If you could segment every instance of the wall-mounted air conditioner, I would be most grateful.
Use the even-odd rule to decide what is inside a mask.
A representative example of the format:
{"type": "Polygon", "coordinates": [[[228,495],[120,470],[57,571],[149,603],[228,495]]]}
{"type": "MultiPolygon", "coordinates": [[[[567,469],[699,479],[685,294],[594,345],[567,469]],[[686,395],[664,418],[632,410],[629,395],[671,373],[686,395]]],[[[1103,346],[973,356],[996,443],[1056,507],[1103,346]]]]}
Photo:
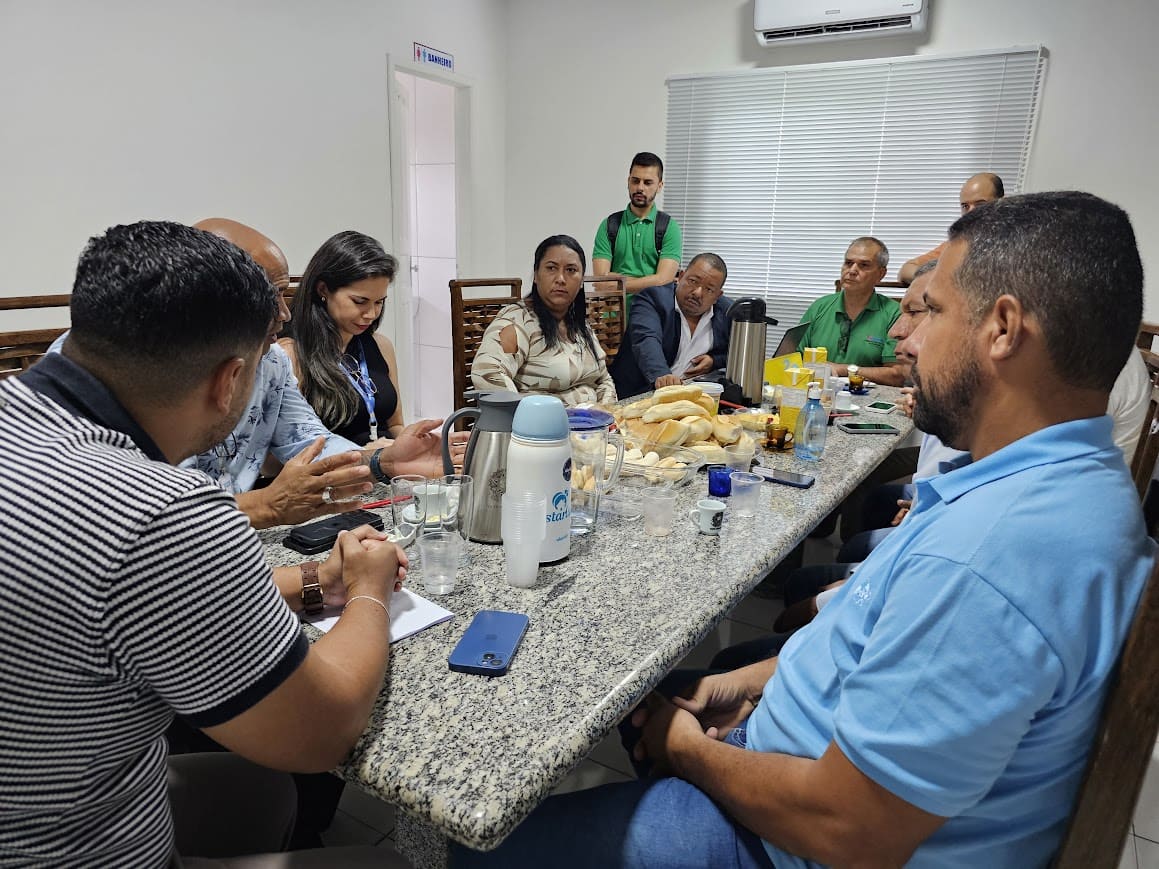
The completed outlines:
{"type": "Polygon", "coordinates": [[[917,34],[925,31],[929,0],[755,0],[755,36],[762,46],[790,43],[823,42],[854,38],[917,34]]]}

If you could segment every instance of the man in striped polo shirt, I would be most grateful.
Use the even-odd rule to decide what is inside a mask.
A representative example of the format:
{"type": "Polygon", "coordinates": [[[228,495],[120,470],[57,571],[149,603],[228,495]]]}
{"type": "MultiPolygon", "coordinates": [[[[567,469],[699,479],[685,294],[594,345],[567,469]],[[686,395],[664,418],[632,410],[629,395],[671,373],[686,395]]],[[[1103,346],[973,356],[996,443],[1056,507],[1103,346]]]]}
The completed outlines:
{"type": "MultiPolygon", "coordinates": [[[[0,388],[0,592],[21,611],[6,627],[0,681],[0,861],[6,865],[99,866],[167,866],[174,857],[174,830],[166,792],[166,729],[176,713],[243,757],[275,769],[312,772],[331,769],[343,759],[363,730],[387,669],[390,594],[406,570],[402,552],[368,529],[342,536],[325,562],[270,571],[259,540],[231,496],[200,473],[173,465],[221,440],[245,407],[277,308],[274,286],[248,255],[209,233],[170,222],[115,227],[90,242],[80,257],[71,303],[72,334],[64,349],[0,388]],[[348,604],[337,626],[310,648],[294,615],[317,582],[329,604],[348,604]]],[[[287,819],[267,817],[277,794],[264,791],[245,806],[266,816],[253,826],[288,833],[287,819]]],[[[255,781],[242,771],[228,786],[234,798],[255,781]]],[[[248,830],[246,818],[230,813],[229,826],[248,830]]]]}

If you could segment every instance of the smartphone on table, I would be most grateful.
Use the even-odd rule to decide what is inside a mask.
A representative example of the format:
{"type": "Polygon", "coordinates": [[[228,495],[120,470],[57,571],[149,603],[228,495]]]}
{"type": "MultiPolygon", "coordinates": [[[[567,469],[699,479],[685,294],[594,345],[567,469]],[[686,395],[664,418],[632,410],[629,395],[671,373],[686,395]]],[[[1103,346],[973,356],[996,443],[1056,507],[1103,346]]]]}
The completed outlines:
{"type": "Polygon", "coordinates": [[[529,618],[524,614],[491,610],[484,610],[477,613],[449,657],[449,668],[454,671],[486,676],[499,676],[507,673],[510,661],[518,648],[529,625],[529,618]]]}
{"type": "Polygon", "coordinates": [[[757,466],[752,468],[752,473],[756,474],[769,482],[778,483],[804,489],[814,485],[815,477],[783,470],[757,466]]]}
{"type": "Polygon", "coordinates": [[[874,413],[890,413],[896,409],[896,405],[892,402],[880,400],[876,400],[865,405],[862,410],[874,413]]]}
{"type": "Polygon", "coordinates": [[[900,430],[890,425],[884,423],[868,422],[850,422],[840,421],[836,424],[840,430],[853,434],[874,434],[895,435],[900,434],[900,430]]]}
{"type": "Polygon", "coordinates": [[[381,516],[366,510],[357,510],[339,514],[293,528],[283,541],[284,546],[303,554],[314,554],[326,551],[332,547],[340,531],[353,529],[363,525],[369,525],[377,530],[383,530],[384,524],[381,516]]]}

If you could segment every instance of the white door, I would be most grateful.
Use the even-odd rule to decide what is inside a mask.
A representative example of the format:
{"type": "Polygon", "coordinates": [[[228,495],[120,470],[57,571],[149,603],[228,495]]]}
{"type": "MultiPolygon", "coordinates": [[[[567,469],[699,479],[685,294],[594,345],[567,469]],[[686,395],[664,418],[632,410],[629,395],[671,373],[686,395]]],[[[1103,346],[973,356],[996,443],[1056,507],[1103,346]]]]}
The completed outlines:
{"type": "MultiPolygon", "coordinates": [[[[400,265],[407,270],[408,300],[396,308],[409,334],[408,419],[444,417],[453,410],[450,326],[450,302],[448,282],[457,276],[457,240],[455,86],[395,68],[394,73],[396,94],[394,104],[401,134],[392,137],[392,164],[404,174],[394,192],[406,201],[402,216],[397,201],[394,214],[405,219],[405,263],[400,255],[400,265]]],[[[406,352],[400,345],[399,357],[406,352]]]]}

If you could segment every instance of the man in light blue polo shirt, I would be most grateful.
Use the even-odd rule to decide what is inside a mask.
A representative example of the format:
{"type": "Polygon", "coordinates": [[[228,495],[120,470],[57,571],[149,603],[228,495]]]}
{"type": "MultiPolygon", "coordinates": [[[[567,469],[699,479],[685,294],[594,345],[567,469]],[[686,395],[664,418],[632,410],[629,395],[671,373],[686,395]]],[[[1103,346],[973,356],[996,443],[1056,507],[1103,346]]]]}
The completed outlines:
{"type": "Polygon", "coordinates": [[[802,867],[873,860],[881,865],[988,867],[1042,866],[1057,848],[1081,780],[1109,679],[1154,560],[1131,479],[1105,413],[1109,392],[1130,351],[1142,310],[1142,268],[1130,223],[1122,210],[1088,194],[1061,192],[1007,198],[958,220],[923,298],[929,313],[903,345],[914,364],[917,427],[972,455],[974,462],[920,483],[916,509],[879,547],[816,620],[791,638],[778,658],[701,680],[672,702],[654,694],[632,717],[645,731],[636,752],[666,776],[550,799],[485,862],[459,857],[455,865],[802,867]],[[1088,318],[1089,299],[1100,298],[1100,318],[1088,318]]]}

